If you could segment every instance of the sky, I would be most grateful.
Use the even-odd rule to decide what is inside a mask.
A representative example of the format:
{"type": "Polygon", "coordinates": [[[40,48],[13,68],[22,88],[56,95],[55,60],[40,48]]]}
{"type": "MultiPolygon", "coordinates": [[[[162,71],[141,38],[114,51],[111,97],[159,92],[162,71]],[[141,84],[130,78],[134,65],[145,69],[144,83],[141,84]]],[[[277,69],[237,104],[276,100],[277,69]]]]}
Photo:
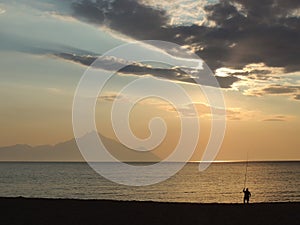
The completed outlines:
{"type": "MultiPolygon", "coordinates": [[[[107,51],[123,44],[141,40],[159,40],[175,43],[199,56],[213,72],[219,83],[226,104],[227,124],[224,140],[216,160],[245,160],[247,153],[250,160],[300,160],[300,55],[300,2],[296,0],[226,0],[222,1],[212,0],[207,1],[183,0],[170,1],[166,0],[75,0],[71,1],[47,0],[42,1],[30,0],[4,1],[0,0],[0,81],[0,115],[0,146],[27,144],[32,146],[57,144],[74,138],[72,123],[72,107],[74,94],[79,80],[92,62],[107,51]]],[[[191,161],[200,160],[209,138],[211,125],[210,109],[206,99],[192,79],[192,74],[186,74],[174,67],[142,63],[137,63],[118,72],[109,82],[97,102],[96,111],[97,133],[117,141],[110,119],[110,114],[113,102],[118,98],[117,94],[125,85],[138,78],[149,77],[156,80],[165,79],[181,86],[189,93],[197,112],[197,118],[201,126],[198,144],[191,161]]],[[[152,117],[159,116],[165,119],[168,129],[166,138],[156,152],[162,159],[171,153],[180,135],[180,125],[178,115],[170,104],[160,99],[150,99],[141,100],[131,112],[130,123],[133,133],[140,138],[146,138],[150,135],[148,125],[152,117]]],[[[183,105],[185,112],[189,115],[189,105],[183,105]]],[[[146,86],[139,86],[138,90],[141,95],[146,86]]],[[[126,101],[131,102],[131,97],[126,95],[126,101]]],[[[114,59],[120,64],[123,59],[114,59]]]]}

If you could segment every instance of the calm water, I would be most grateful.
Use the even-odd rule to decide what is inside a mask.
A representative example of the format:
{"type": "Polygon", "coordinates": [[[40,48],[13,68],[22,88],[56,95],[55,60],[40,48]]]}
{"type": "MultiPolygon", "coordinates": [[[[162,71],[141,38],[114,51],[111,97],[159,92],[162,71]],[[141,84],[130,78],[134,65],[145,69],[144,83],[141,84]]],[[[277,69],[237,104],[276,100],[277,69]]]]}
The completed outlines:
{"type": "MultiPolygon", "coordinates": [[[[166,181],[159,184],[143,187],[129,187],[116,184],[106,180],[96,173],[86,163],[0,163],[0,196],[15,196],[61,198],[98,199],[135,200],[169,201],[167,202],[204,202],[202,203],[215,202],[234,203],[241,202],[243,197],[242,190],[244,184],[245,164],[241,163],[219,163],[211,165],[205,172],[198,172],[198,163],[189,163],[177,174],[166,181]]],[[[300,162],[270,162],[268,163],[249,163],[248,168],[247,185],[252,193],[252,202],[275,202],[300,201],[300,162]]],[[[165,169],[167,170],[172,164],[166,164],[165,169]]]]}

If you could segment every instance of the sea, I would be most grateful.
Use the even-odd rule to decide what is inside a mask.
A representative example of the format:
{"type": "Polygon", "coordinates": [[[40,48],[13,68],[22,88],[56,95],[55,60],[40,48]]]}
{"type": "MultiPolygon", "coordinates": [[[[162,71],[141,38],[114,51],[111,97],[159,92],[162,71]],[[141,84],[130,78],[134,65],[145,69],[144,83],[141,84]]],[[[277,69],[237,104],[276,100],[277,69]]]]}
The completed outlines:
{"type": "MultiPolygon", "coordinates": [[[[78,162],[74,163],[52,162],[0,162],[0,197],[17,197],[15,196],[46,198],[93,199],[128,200],[147,201],[178,202],[219,203],[241,203],[243,200],[243,190],[246,176],[246,185],[249,189],[252,195],[250,202],[300,202],[300,162],[250,162],[247,164],[239,162],[213,163],[205,171],[199,172],[198,167],[198,163],[188,163],[178,173],[166,180],[160,183],[147,186],[136,187],[123,185],[115,183],[104,178],[97,173],[86,163],[78,162]]],[[[165,171],[169,170],[172,166],[172,162],[164,166],[165,171]]],[[[117,166],[114,162],[109,165],[113,170],[117,166]]]]}

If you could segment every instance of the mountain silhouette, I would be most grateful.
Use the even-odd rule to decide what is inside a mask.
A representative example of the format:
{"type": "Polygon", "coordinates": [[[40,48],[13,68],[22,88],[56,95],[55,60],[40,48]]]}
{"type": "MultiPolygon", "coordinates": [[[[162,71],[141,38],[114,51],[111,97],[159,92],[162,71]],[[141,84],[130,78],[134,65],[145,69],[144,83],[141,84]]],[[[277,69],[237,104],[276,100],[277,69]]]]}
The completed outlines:
{"type": "MultiPolygon", "coordinates": [[[[17,144],[12,146],[0,147],[0,161],[32,161],[30,162],[39,161],[50,161],[57,162],[61,161],[66,162],[70,162],[85,161],[78,148],[75,139],[73,139],[54,145],[49,145],[33,146],[17,144]]],[[[99,136],[105,146],[114,157],[121,161],[126,162],[157,162],[161,160],[161,159],[150,151],[148,152],[136,151],[128,148],[115,140],[111,139],[99,134],[99,136]]],[[[84,138],[90,134],[86,134],[86,135],[80,138],[84,138]]]]}

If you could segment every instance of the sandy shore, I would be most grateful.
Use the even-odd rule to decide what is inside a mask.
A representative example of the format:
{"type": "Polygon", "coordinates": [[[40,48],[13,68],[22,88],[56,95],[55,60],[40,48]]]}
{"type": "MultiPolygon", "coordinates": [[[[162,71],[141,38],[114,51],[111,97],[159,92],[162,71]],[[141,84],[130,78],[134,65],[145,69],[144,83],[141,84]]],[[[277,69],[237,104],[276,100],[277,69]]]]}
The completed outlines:
{"type": "Polygon", "coordinates": [[[149,224],[154,225],[160,225],[167,224],[174,225],[178,224],[182,225],[195,224],[224,225],[228,224],[233,225],[251,225],[277,225],[291,225],[295,224],[299,225],[300,217],[300,203],[261,203],[245,205],[241,204],[206,204],[184,203],[169,203],[122,201],[92,200],[45,199],[15,198],[0,198],[0,210],[1,214],[0,223],[2,225],[10,224],[47,225],[49,224],[54,225],[78,225],[89,225],[98,224],[109,225],[113,224],[124,225],[145,225],[149,224]]]}

